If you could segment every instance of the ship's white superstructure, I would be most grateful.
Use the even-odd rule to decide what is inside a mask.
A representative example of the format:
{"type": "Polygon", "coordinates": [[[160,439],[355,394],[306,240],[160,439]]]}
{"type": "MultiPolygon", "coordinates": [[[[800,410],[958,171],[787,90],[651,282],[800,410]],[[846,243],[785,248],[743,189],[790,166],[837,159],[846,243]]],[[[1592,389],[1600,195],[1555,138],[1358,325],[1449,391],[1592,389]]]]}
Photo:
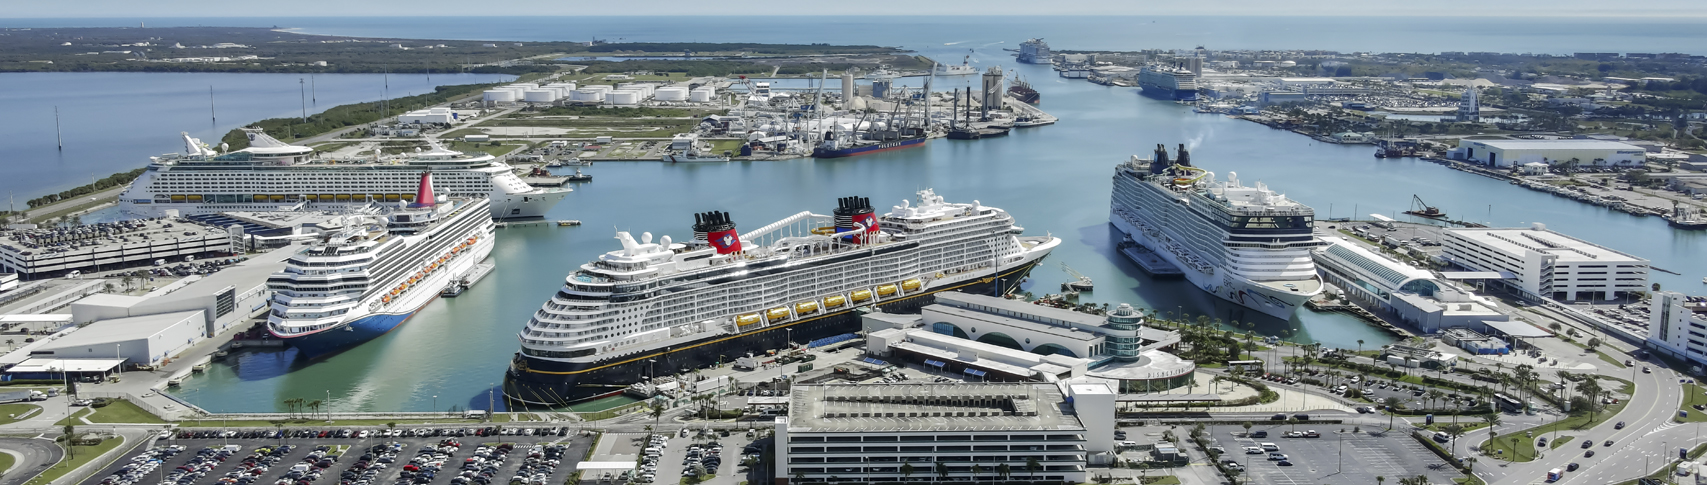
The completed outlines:
{"type": "Polygon", "coordinates": [[[344,228],[327,232],[320,240],[288,258],[285,269],[268,278],[269,289],[274,290],[268,322],[269,332],[312,356],[346,348],[390,331],[439,294],[447,283],[468,271],[490,254],[495,242],[495,225],[489,214],[490,203],[486,198],[464,199],[444,198],[429,204],[400,202],[351,212],[340,217],[344,228]]]}
{"type": "Polygon", "coordinates": [[[119,210],[141,217],[159,217],[174,209],[182,215],[236,211],[274,210],[306,207],[354,209],[373,203],[391,203],[411,200],[420,171],[432,171],[440,194],[461,198],[489,198],[494,219],[540,217],[567,195],[568,189],[541,189],[530,186],[514,174],[512,167],[488,153],[468,154],[444,148],[430,140],[431,150],[354,160],[340,160],[318,157],[312,148],[285,144],[257,130],[249,129],[250,147],[221,154],[185,133],[186,153],[153,157],[149,167],[120,195],[119,210]]]}
{"type": "MultiPolygon", "coordinates": [[[[565,401],[579,398],[577,389],[592,385],[582,373],[623,364],[636,355],[658,352],[660,365],[687,365],[664,353],[690,350],[711,356],[737,356],[759,342],[739,343],[747,336],[868,305],[920,300],[917,296],[978,284],[989,285],[994,275],[1022,274],[1061,243],[1058,237],[1022,237],[1008,212],[976,203],[948,203],[928,189],[920,192],[916,205],[906,200],[879,218],[861,198],[845,198],[832,216],[802,212],[738,237],[727,214],[714,212],[696,215],[695,238],[681,243],[644,233],[638,240],[625,231],[615,234],[624,248],[603,255],[566,277],[566,284],[530,318],[519,337],[521,349],[505,389],[510,398],[533,402],[565,401]]],[[[857,331],[856,317],[848,330],[807,326],[792,336],[805,342],[810,332],[835,333],[857,331]]],[[[621,386],[632,382],[598,382],[603,386],[621,386]]],[[[767,335],[780,341],[780,330],[767,335]]],[[[634,373],[607,378],[626,379],[634,373]]]]}
{"type": "Polygon", "coordinates": [[[1216,181],[1215,174],[1192,166],[1183,144],[1176,164],[1168,161],[1166,149],[1159,145],[1154,159],[1133,158],[1115,168],[1110,220],[1112,225],[1130,238],[1131,243],[1141,245],[1178,267],[1195,286],[1230,301],[1286,320],[1298,306],[1324,290],[1309,250],[1324,243],[1312,234],[1313,210],[1258,183],[1253,187],[1243,186],[1232,172],[1226,181],[1216,181]]]}

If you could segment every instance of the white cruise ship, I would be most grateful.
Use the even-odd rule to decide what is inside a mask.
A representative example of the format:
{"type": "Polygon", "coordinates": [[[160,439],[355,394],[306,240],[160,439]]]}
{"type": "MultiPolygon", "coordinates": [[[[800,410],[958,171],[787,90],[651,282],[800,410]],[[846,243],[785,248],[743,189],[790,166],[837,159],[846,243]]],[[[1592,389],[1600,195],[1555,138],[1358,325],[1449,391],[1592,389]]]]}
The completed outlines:
{"type": "Polygon", "coordinates": [[[532,316],[518,336],[521,347],[505,376],[504,393],[510,399],[527,403],[557,405],[613,394],[650,376],[675,374],[795,343],[849,338],[860,328],[855,308],[876,306],[890,312],[914,310],[930,302],[928,295],[949,290],[994,294],[1011,292],[1034,266],[1060,243],[1059,237],[1023,237],[1008,212],[976,203],[948,203],[928,189],[920,192],[916,204],[904,201],[879,218],[863,197],[841,198],[832,216],[802,212],[740,236],[726,212],[697,213],[693,238],[680,243],[646,233],[637,240],[625,231],[615,234],[623,249],[609,252],[566,277],[566,284],[532,316]]]}
{"type": "Polygon", "coordinates": [[[1181,144],[1176,162],[1170,162],[1165,147],[1159,145],[1152,160],[1135,156],[1115,169],[1110,223],[1129,238],[1130,243],[1140,245],[1177,267],[1192,284],[1219,297],[1279,318],[1289,319],[1298,306],[1324,290],[1309,250],[1324,243],[1312,234],[1313,209],[1272,191],[1259,181],[1254,188],[1241,185],[1236,174],[1229,172],[1227,181],[1217,181],[1214,174],[1191,165],[1189,154],[1181,144]]]}
{"type": "Polygon", "coordinates": [[[414,203],[396,202],[354,211],[344,217],[345,228],[325,235],[318,242],[289,257],[285,269],[268,277],[269,288],[274,291],[268,323],[269,331],[309,357],[317,357],[350,347],[392,331],[439,294],[441,289],[485,259],[493,249],[495,225],[489,213],[490,204],[487,198],[457,199],[433,195],[431,176],[422,172],[414,203]]]}
{"type": "Polygon", "coordinates": [[[252,146],[222,154],[183,133],[187,153],[151,157],[149,168],[120,195],[119,210],[138,217],[163,217],[169,209],[183,215],[297,208],[312,204],[317,209],[332,207],[356,208],[371,203],[388,203],[412,200],[415,183],[421,171],[434,172],[440,194],[458,198],[489,198],[494,219],[539,218],[565,197],[569,189],[541,189],[530,186],[514,174],[510,166],[490,154],[469,154],[445,149],[429,139],[431,150],[375,159],[337,160],[317,157],[313,148],[286,144],[258,130],[246,129],[252,146]]]}

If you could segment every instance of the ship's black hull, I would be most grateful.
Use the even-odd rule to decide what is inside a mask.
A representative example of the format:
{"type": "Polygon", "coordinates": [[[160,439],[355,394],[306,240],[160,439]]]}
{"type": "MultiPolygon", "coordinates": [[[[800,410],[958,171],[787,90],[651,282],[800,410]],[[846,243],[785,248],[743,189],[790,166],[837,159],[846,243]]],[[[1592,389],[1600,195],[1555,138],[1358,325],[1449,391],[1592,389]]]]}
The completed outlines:
{"type": "MultiPolygon", "coordinates": [[[[720,363],[729,363],[748,354],[784,348],[788,341],[802,343],[821,338],[860,331],[860,317],[851,308],[814,317],[807,317],[744,334],[712,337],[668,348],[628,355],[605,361],[586,363],[570,363],[534,358],[517,353],[505,375],[503,390],[506,399],[513,405],[564,405],[617,393],[650,375],[673,375],[720,363]]],[[[979,294],[992,294],[998,281],[986,278],[940,290],[905,296],[876,304],[887,313],[916,313],[934,300],[932,294],[942,291],[957,291],[979,294]]],[[[1041,259],[1012,269],[1004,268],[999,282],[1002,294],[1012,293],[1041,259]]]]}

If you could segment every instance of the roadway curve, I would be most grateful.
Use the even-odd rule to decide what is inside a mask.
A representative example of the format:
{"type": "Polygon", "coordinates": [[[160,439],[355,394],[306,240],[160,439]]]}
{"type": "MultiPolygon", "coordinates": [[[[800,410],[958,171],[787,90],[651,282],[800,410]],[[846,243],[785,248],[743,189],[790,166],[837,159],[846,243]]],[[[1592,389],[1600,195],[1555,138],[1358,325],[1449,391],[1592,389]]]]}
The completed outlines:
{"type": "Polygon", "coordinates": [[[0,450],[13,455],[16,461],[0,479],[0,485],[19,485],[33,478],[48,467],[58,462],[63,454],[63,450],[50,440],[26,438],[0,438],[0,450]]]}
{"type": "Polygon", "coordinates": [[[1697,424],[1681,425],[1671,422],[1683,399],[1681,376],[1654,361],[1637,363],[1654,369],[1652,374],[1633,372],[1636,391],[1626,406],[1618,415],[1589,430],[1569,432],[1576,439],[1559,448],[1543,451],[1541,459],[1499,467],[1500,459],[1489,456],[1482,457],[1477,465],[1477,474],[1490,484],[1527,484],[1543,481],[1548,471],[1554,468],[1564,469],[1569,463],[1577,463],[1582,467],[1576,472],[1569,472],[1561,483],[1614,483],[1639,477],[1667,463],[1667,458],[1675,458],[1677,447],[1690,446],[1699,439],[1697,424]],[[1585,451],[1578,444],[1585,439],[1594,440],[1595,457],[1584,457],[1585,451]],[[1625,421],[1624,429],[1614,429],[1617,421],[1625,421]],[[1605,440],[1614,440],[1611,448],[1604,445],[1605,440]]]}

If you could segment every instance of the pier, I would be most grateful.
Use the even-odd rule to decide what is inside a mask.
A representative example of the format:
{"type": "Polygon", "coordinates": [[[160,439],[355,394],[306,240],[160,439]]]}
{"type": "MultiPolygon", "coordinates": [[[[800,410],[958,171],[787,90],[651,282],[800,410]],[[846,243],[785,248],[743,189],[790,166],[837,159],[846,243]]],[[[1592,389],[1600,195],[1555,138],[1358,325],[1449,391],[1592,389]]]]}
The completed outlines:
{"type": "Polygon", "coordinates": [[[1145,271],[1155,276],[1182,276],[1184,271],[1163,259],[1148,248],[1137,244],[1128,244],[1121,247],[1119,251],[1137,264],[1145,271]]]}

